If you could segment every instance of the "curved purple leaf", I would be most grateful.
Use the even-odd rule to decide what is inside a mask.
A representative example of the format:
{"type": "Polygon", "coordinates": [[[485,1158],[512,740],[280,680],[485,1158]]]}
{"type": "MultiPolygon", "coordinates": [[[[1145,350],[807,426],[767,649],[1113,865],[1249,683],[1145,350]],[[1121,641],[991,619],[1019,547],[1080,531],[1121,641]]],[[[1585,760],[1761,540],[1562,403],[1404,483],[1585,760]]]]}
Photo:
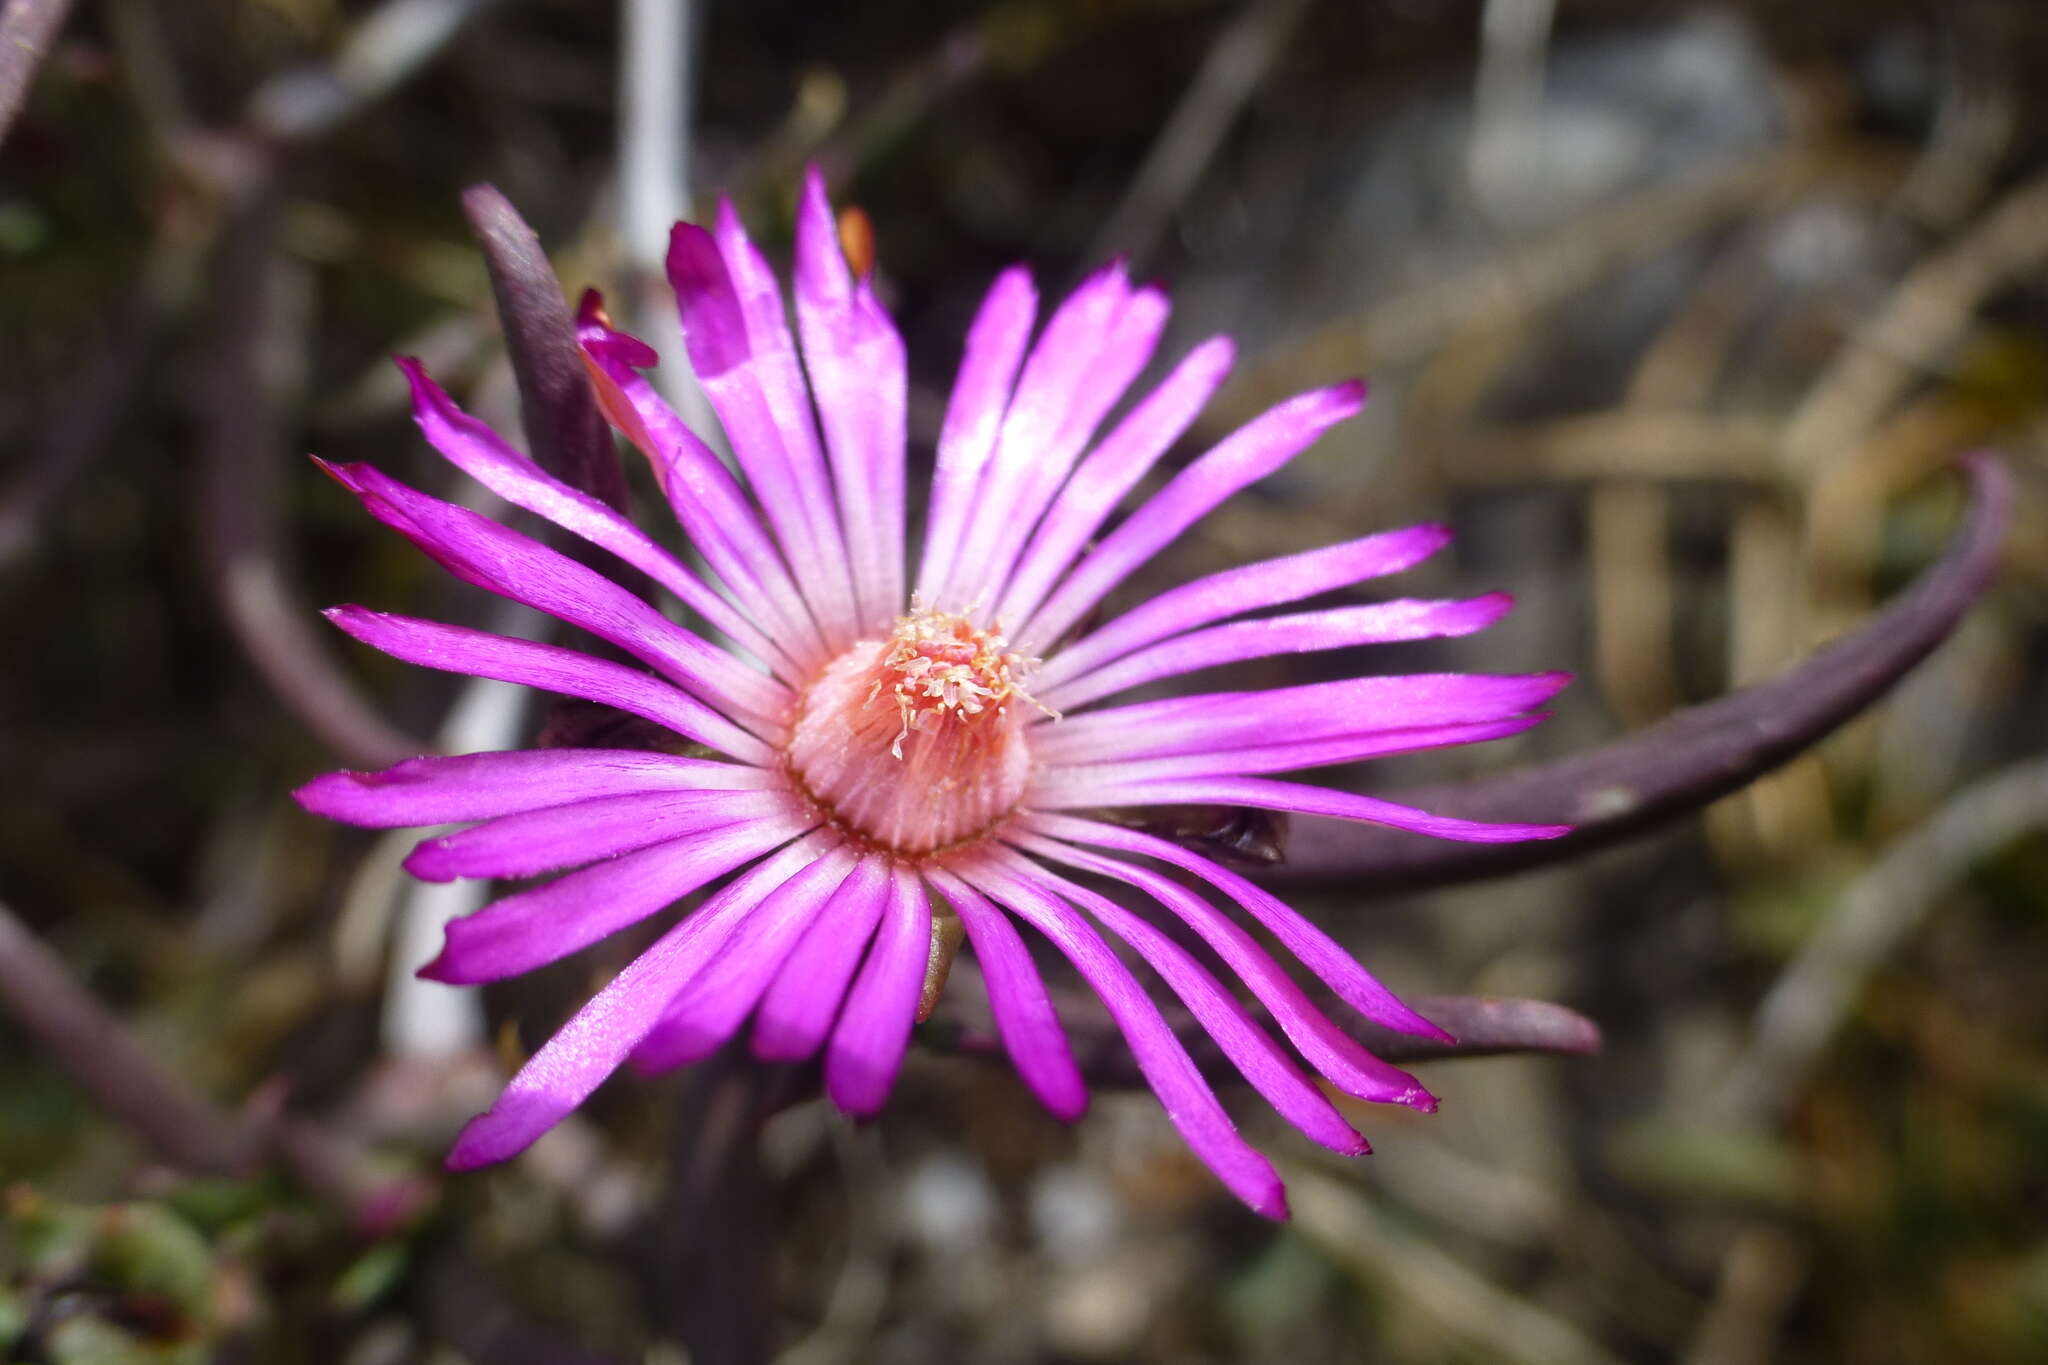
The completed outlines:
{"type": "Polygon", "coordinates": [[[1878,699],[1954,630],[1991,581],[2011,512],[2012,478],[1994,457],[1980,453],[1960,461],[1972,492],[1968,516],[1941,560],[1871,621],[1777,677],[1692,708],[1613,744],[1508,774],[1403,795],[1431,812],[1480,821],[1541,821],[1573,824],[1575,832],[1556,840],[1487,846],[1452,844],[1326,818],[1295,816],[1282,864],[1256,871],[1263,880],[1302,882],[1368,879],[1375,890],[1409,889],[1483,878],[1571,858],[1642,833],[1704,806],[1795,757],[1878,699]]]}
{"type": "Polygon", "coordinates": [[[481,246],[521,400],[522,423],[533,458],[548,473],[622,511],[627,510],[627,488],[609,428],[598,407],[584,367],[571,311],[538,237],[506,197],[492,185],[480,184],[463,191],[463,210],[481,246]]]}

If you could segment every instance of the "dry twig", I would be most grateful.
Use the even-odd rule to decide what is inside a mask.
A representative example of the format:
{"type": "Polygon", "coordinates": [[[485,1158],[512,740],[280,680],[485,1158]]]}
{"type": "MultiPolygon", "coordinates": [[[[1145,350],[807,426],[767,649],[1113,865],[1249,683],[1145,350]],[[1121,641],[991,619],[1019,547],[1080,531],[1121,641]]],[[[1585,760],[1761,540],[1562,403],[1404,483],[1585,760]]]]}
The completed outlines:
{"type": "Polygon", "coordinates": [[[2031,757],[1965,789],[1918,829],[1900,841],[1855,880],[1778,979],[1757,1010],[1749,1046],[1729,1076],[1719,1106],[1729,1117],[1750,1122],[1772,1118],[1797,1096],[1808,1074],[1873,972],[1939,902],[1943,892],[1973,866],[2022,835],[2048,824],[2048,760],[2031,757]]]}
{"type": "Polygon", "coordinates": [[[0,142],[4,138],[25,101],[33,79],[69,12],[71,0],[9,0],[0,11],[0,142]]]}

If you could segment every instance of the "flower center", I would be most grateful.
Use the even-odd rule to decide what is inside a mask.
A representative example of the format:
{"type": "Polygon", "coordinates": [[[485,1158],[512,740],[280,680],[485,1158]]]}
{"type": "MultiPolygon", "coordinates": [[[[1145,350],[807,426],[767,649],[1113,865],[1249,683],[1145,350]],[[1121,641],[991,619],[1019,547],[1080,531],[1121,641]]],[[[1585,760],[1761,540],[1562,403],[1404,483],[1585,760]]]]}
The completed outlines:
{"type": "Polygon", "coordinates": [[[859,839],[905,854],[926,855],[975,838],[990,829],[1017,803],[1030,773],[1023,709],[1037,706],[1022,684],[1037,661],[1009,650],[998,626],[982,628],[955,614],[914,607],[883,641],[860,641],[828,665],[803,696],[787,748],[791,777],[831,820],[859,839]]]}

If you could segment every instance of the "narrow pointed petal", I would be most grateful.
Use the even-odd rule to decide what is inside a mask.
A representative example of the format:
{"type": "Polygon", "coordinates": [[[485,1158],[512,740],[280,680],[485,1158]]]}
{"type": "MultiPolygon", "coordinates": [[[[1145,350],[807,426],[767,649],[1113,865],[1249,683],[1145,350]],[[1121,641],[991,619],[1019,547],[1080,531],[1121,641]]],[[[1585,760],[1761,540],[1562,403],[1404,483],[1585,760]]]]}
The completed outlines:
{"type": "Polygon", "coordinates": [[[1129,296],[1127,277],[1120,263],[1099,270],[1082,282],[1056,310],[1027,356],[966,520],[974,532],[963,538],[949,583],[936,604],[950,608],[993,607],[1001,586],[998,558],[1013,536],[1028,532],[1035,515],[1025,504],[1023,491],[1034,469],[1051,460],[1063,476],[1066,463],[1056,445],[1062,425],[1100,352],[1109,330],[1129,296]]]}
{"type": "Polygon", "coordinates": [[[1087,1091],[1044,983],[1019,933],[1006,915],[975,889],[949,873],[934,870],[928,878],[958,914],[982,970],[997,1031],[1021,1078],[1051,1113],[1067,1122],[1076,1121],[1087,1108],[1087,1091]]]}
{"type": "Polygon", "coordinates": [[[349,635],[391,656],[428,668],[525,685],[619,708],[747,762],[765,765],[774,762],[775,753],[758,739],[672,685],[627,667],[555,646],[348,605],[329,609],[325,615],[349,635]]]}
{"type": "Polygon", "coordinates": [[[1312,1140],[1346,1155],[1363,1155],[1370,1146],[1247,1012],[1190,953],[1143,919],[1101,895],[1015,856],[995,855],[1014,881],[1021,878],[1082,908],[1130,946],[1167,983],[1246,1079],[1281,1115],[1312,1140]]]}
{"type": "Polygon", "coordinates": [[[763,898],[692,978],[676,992],[659,1021],[631,1053],[632,1066],[642,1075],[652,1075],[701,1060],[717,1050],[737,1031],[804,932],[846,880],[857,856],[843,845],[830,849],[763,898]]]}
{"type": "Polygon", "coordinates": [[[907,388],[905,350],[895,327],[866,284],[855,285],[850,276],[820,174],[812,167],[806,177],[797,217],[795,282],[800,335],[835,480],[862,621],[889,620],[903,609],[904,472],[907,388]]]}
{"type": "Polygon", "coordinates": [[[1400,1001],[1322,929],[1283,902],[1232,871],[1175,843],[1136,831],[1072,817],[1035,815],[1025,818],[1031,828],[1063,842],[1108,848],[1153,858],[1189,872],[1220,889],[1276,937],[1280,944],[1346,1003],[1372,1021],[1401,1032],[1452,1042],[1449,1036],[1400,1001]]]}
{"type": "Polygon", "coordinates": [[[555,479],[508,445],[493,429],[462,411],[413,358],[401,357],[396,361],[412,388],[415,420],[430,443],[449,461],[504,499],[603,549],[647,575],[762,661],[774,665],[782,661],[782,651],[747,618],[618,512],[598,499],[555,479]]]}
{"type": "Polygon", "coordinates": [[[883,1105],[901,1067],[918,1011],[931,944],[931,899],[919,877],[908,870],[897,869],[892,878],[891,893],[873,947],[832,1034],[824,1063],[827,1094],[841,1111],[856,1119],[872,1117],[883,1105]]]}
{"type": "Polygon", "coordinates": [[[827,640],[836,649],[850,642],[855,613],[847,557],[829,475],[779,287],[772,270],[747,237],[728,204],[721,204],[715,234],[684,223],[673,230],[667,267],[684,315],[685,340],[695,363],[699,351],[693,328],[701,319],[714,333],[698,376],[720,417],[755,496],[760,499],[783,545],[789,565],[827,640]]]}
{"type": "Polygon", "coordinates": [[[711,645],[610,580],[533,539],[480,514],[416,491],[369,465],[322,466],[359,497],[374,517],[400,532],[462,580],[581,628],[640,659],[708,703],[760,719],[785,715],[794,697],[785,686],[746,667],[733,654],[711,645]]]}
{"type": "Polygon", "coordinates": [[[1029,466],[1019,488],[1014,508],[1001,524],[1001,541],[988,566],[988,580],[1002,589],[990,589],[993,601],[1004,603],[1027,543],[1105,416],[1150,361],[1165,326],[1170,307],[1164,295],[1154,288],[1143,288],[1130,295],[1105,336],[1101,352],[1076,391],[1056,437],[1029,466]]]}
{"type": "Polygon", "coordinates": [[[1066,786],[1125,785],[1173,778],[1264,774],[1354,762],[1360,760],[1494,740],[1518,734],[1541,722],[1548,714],[1540,712],[1499,721],[1375,731],[1306,742],[1234,747],[1148,759],[1069,766],[1046,763],[1036,778],[1028,804],[1041,792],[1055,792],[1066,786]]]}
{"type": "Polygon", "coordinates": [[[1122,265],[1116,263],[1086,280],[1058,310],[1027,360],[978,499],[974,522],[989,529],[963,555],[953,582],[954,595],[994,615],[1021,550],[1104,416],[1152,356],[1169,311],[1163,295],[1153,288],[1131,292],[1122,265]]]}
{"type": "Polygon", "coordinates": [[[1289,603],[1413,567],[1449,544],[1449,528],[1440,525],[1421,525],[1225,570],[1164,592],[1059,650],[1038,672],[1038,686],[1045,691],[1112,660],[1187,631],[1254,610],[1289,603]]]}
{"type": "Polygon", "coordinates": [[[1184,469],[1084,557],[1046,603],[1016,633],[1017,639],[1036,642],[1057,640],[1114,587],[1176,537],[1234,493],[1280,468],[1331,426],[1356,414],[1364,406],[1364,385],[1349,383],[1288,399],[1234,433],[1184,469]]]}
{"type": "Polygon", "coordinates": [[[1043,933],[1070,961],[1102,1001],[1131,1048],[1135,1060],[1182,1137],[1227,1187],[1261,1216],[1278,1219],[1286,1217],[1285,1196],[1279,1177],[1264,1157],[1245,1142],[1157,1008],[1125,966],[1071,906],[1025,878],[1005,874],[992,858],[961,858],[952,871],[1043,933]]]}
{"type": "Polygon", "coordinates": [[[1438,838],[1477,843],[1498,843],[1561,837],[1572,830],[1568,825],[1477,822],[1433,814],[1382,799],[1303,784],[1270,781],[1250,777],[1224,776],[1176,778],[1118,785],[1110,783],[1065,786],[1054,793],[1034,792],[1034,800],[1047,809],[1071,809],[1076,807],[1157,804],[1217,803],[1336,817],[1407,830],[1438,838]]]}
{"type": "Polygon", "coordinates": [[[998,437],[1036,315],[1037,295],[1028,272],[1018,266],[998,274],[970,327],[961,366],[953,388],[938,445],[923,552],[916,581],[916,599],[927,605],[934,604],[947,589],[960,548],[969,511],[998,437]]]}
{"type": "Polygon", "coordinates": [[[582,349],[601,408],[615,428],[646,455],[663,492],[686,535],[746,612],[774,634],[775,644],[805,672],[823,659],[827,648],[760,512],[716,455],[696,435],[637,368],[655,363],[653,353],[636,339],[588,319],[580,327],[582,349]]]}
{"type": "Polygon", "coordinates": [[[292,795],[308,812],[347,823],[376,828],[396,828],[473,821],[627,792],[758,788],[778,781],[773,774],[758,768],[637,750],[554,749],[505,751],[443,757],[423,755],[377,772],[340,771],[324,775],[299,787],[292,795]]]}
{"type": "Polygon", "coordinates": [[[515,893],[447,924],[444,950],[418,973],[424,978],[451,984],[473,984],[503,979],[559,959],[663,909],[707,883],[805,832],[811,821],[797,820],[741,822],[601,862],[537,887],[515,893]]]}
{"type": "MultiPolygon", "coordinates": [[[[1160,288],[1148,285],[1131,290],[1103,338],[1102,349],[1075,392],[1058,435],[1059,444],[1078,455],[1153,358],[1171,312],[1171,302],[1160,288]]],[[[1044,495],[1049,498],[1053,489],[1047,488],[1044,495]]]]}
{"type": "Polygon", "coordinates": [[[759,498],[795,580],[830,650],[849,643],[854,607],[847,581],[848,568],[823,458],[810,427],[811,414],[773,280],[763,265],[757,272],[750,248],[690,224],[677,224],[672,234],[666,266],[682,312],[685,343],[701,386],[720,419],[752,492],[759,498]]]}
{"type": "Polygon", "coordinates": [[[788,821],[803,813],[797,798],[779,790],[643,792],[597,798],[497,818],[463,831],[422,840],[405,862],[406,871],[423,880],[445,882],[459,877],[519,879],[577,866],[734,823],[779,816],[788,821]]]}
{"type": "MultiPolygon", "coordinates": [[[[1230,339],[1216,336],[1196,348],[1088,454],[1055,499],[1016,566],[998,607],[999,619],[1021,625],[1031,617],[1062,574],[1135,485],[1190,427],[1231,369],[1235,352],[1230,339]]],[[[1057,643],[1058,635],[1041,633],[1021,638],[1043,653],[1057,643]]]]}
{"type": "Polygon", "coordinates": [[[1034,757],[1049,764],[1095,763],[1272,744],[1278,739],[1293,743],[1428,726],[1494,722],[1518,716],[1551,698],[1571,680],[1568,673],[1526,675],[1431,674],[1370,677],[1253,692],[1210,693],[1138,703],[1071,716],[1056,725],[1038,725],[1030,732],[1034,757]]]}
{"type": "MultiPolygon", "coordinates": [[[[1244,929],[1208,901],[1167,878],[1133,863],[1097,854],[1067,842],[1027,835],[1018,844],[1050,859],[1118,880],[1145,892],[1188,925],[1250,989],[1311,1066],[1346,1093],[1367,1100],[1402,1104],[1431,1113],[1437,1100],[1414,1076],[1372,1055],[1317,1007],[1271,955],[1244,929]]],[[[1404,1005],[1399,1016],[1408,1029],[1443,1038],[1442,1032],[1404,1005]]],[[[1395,999],[1373,980],[1381,999],[1395,999]]]]}
{"type": "Polygon", "coordinates": [[[757,1011],[750,1045],[755,1056],[766,1062],[791,1062],[809,1059],[824,1043],[888,902],[889,867],[885,859],[870,856],[862,861],[816,915],[766,991],[757,1011]]]}
{"type": "Polygon", "coordinates": [[[446,1162],[450,1169],[465,1170],[507,1159],[524,1149],[582,1103],[618,1066],[652,1026],[675,991],[723,941],[735,921],[815,855],[805,841],[752,870],[678,924],[631,963],[575,1015],[519,1070],[494,1105],[465,1126],[446,1162]]]}
{"type": "Polygon", "coordinates": [[[1472,599],[1446,601],[1409,599],[1230,623],[1190,633],[1137,652],[1054,687],[1039,689],[1039,699],[1051,708],[1068,710],[1148,682],[1225,664],[1288,653],[1300,653],[1362,645],[1466,636],[1492,625],[1513,607],[1511,595],[1496,593],[1472,599]]]}

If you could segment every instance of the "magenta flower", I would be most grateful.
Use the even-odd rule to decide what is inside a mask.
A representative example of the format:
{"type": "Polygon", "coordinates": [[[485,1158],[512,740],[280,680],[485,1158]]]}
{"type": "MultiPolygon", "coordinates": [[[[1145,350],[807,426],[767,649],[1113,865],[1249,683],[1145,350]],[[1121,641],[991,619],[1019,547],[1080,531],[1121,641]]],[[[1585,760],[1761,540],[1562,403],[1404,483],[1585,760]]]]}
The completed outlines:
{"type": "Polygon", "coordinates": [[[296,793],[309,811],[368,827],[476,822],[421,843],[406,865],[422,879],[555,877],[452,922],[428,978],[487,983],[549,963],[727,878],[571,1018],[460,1136],[448,1164],[463,1169],[513,1156],[570,1112],[624,1061],[652,1073],[707,1057],[752,1017],[753,1052],[776,1062],[822,1055],[826,1091],[849,1116],[873,1116],[893,1084],[918,1015],[938,918],[955,916],[982,968],[1000,1037],[1025,1083],[1062,1119],[1082,1114],[1086,1089],[1017,921],[1047,937],[1100,997],[1174,1123],[1223,1183],[1260,1214],[1286,1215],[1280,1179],[1236,1129],[1111,938],[1159,974],[1255,1089],[1308,1137],[1345,1154],[1369,1150],[1300,1063],[1347,1095],[1432,1109],[1436,1100],[1409,1074],[1372,1056],[1327,1018],[1239,920],[1260,924],[1339,998],[1382,1026],[1443,1038],[1304,917],[1235,872],[1181,845],[1077,812],[1158,803],[1215,803],[1334,816],[1474,842],[1556,837],[1563,826],[1476,824],[1266,774],[1507,736],[1528,728],[1565,676],[1417,675],[1101,705],[1126,690],[1236,660],[1377,642],[1465,635],[1499,618],[1510,599],[1412,600],[1247,617],[1414,565],[1447,543],[1441,526],[1396,531],[1212,574],[1067,639],[1110,590],[1225,498],[1278,468],[1364,401],[1357,383],[1309,392],[1271,409],[1184,467],[1098,539],[1119,504],[1187,429],[1232,363],[1228,339],[1206,341],[1106,431],[1097,430],[1154,353],[1169,308],[1114,265],[1084,281],[1032,339],[1037,295],[1022,268],[998,277],[972,326],[941,434],[920,556],[906,561],[905,349],[867,282],[850,277],[819,177],[810,175],[795,232],[796,347],[772,271],[726,206],[716,232],[679,224],[667,259],[692,364],[728,434],[743,480],[732,477],[638,372],[657,357],[587,308],[580,340],[610,420],[643,452],[716,587],[604,504],[548,476],[403,360],[426,439],[482,484],[638,569],[733,643],[714,644],[608,579],[520,533],[358,464],[330,470],[368,509],[462,579],[577,626],[645,664],[649,672],[568,649],[344,605],[328,615],[355,639],[427,667],[535,686],[645,717],[720,759],[644,750],[546,749],[413,759],[381,773],[330,773],[296,793]],[[1148,918],[1075,879],[1118,881],[1201,938],[1293,1044],[1285,1050],[1204,963],[1148,918]]]}

